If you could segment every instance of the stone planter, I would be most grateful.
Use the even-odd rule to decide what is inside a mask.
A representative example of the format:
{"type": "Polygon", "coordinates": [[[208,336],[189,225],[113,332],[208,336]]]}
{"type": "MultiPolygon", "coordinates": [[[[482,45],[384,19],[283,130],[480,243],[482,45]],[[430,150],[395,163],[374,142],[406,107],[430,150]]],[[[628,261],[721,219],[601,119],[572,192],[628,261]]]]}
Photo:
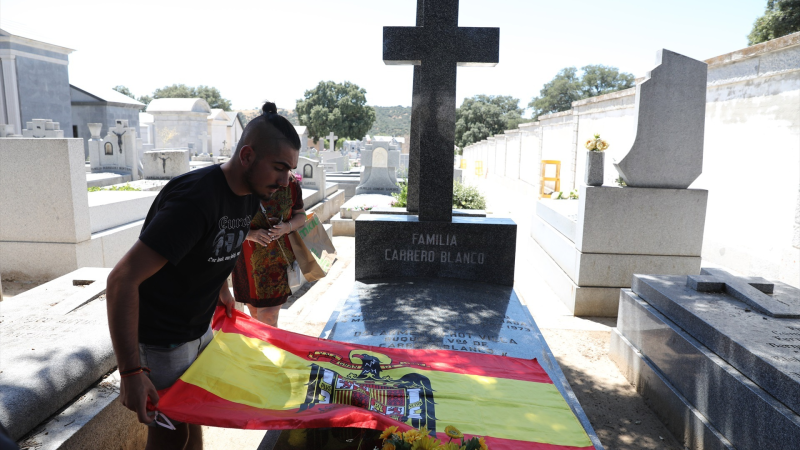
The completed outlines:
{"type": "Polygon", "coordinates": [[[602,186],[604,177],[604,159],[605,153],[596,151],[588,151],[586,159],[585,182],[587,186],[602,186]]]}

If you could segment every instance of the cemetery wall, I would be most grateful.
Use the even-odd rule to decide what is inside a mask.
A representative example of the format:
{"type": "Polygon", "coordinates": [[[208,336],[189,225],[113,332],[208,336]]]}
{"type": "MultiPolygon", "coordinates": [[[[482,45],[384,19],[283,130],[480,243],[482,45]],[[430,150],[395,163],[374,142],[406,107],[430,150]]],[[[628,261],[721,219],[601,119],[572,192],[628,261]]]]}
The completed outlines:
{"type": "MultiPolygon", "coordinates": [[[[745,274],[761,276],[800,286],[800,107],[800,32],[709,60],[703,174],[692,184],[692,188],[710,190],[702,255],[706,260],[745,274]]],[[[561,190],[568,191],[581,185],[584,177],[586,152],[582,144],[596,132],[612,145],[607,150],[604,185],[613,185],[618,175],[611,162],[621,160],[631,147],[635,138],[635,88],[574,102],[571,110],[540,117],[539,122],[520,125],[519,174],[508,165],[502,170],[491,170],[488,178],[521,192],[538,192],[541,159],[561,160],[561,190]]],[[[494,145],[493,137],[464,149],[468,179],[477,177],[474,169],[476,160],[491,168],[499,162],[514,158],[516,149],[506,144],[494,145]]]]}
{"type": "Polygon", "coordinates": [[[68,66],[64,63],[59,63],[19,56],[16,58],[17,80],[20,102],[20,112],[23,128],[27,122],[38,118],[51,120],[60,124],[60,128],[65,131],[65,136],[72,136],[71,100],[68,73],[68,66]]]}

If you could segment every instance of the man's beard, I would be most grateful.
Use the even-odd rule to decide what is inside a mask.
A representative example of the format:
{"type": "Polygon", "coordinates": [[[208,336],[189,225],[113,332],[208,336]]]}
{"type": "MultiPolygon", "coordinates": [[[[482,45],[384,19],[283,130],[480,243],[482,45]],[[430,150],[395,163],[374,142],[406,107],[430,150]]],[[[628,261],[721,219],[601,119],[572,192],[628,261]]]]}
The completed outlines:
{"type": "MultiPolygon", "coordinates": [[[[246,169],[245,174],[244,181],[250,192],[258,198],[263,201],[267,201],[271,200],[275,192],[269,193],[264,193],[257,189],[252,179],[253,177],[253,172],[252,167],[246,169]]],[[[272,185],[267,187],[278,190],[281,187],[278,185],[272,185]]]]}

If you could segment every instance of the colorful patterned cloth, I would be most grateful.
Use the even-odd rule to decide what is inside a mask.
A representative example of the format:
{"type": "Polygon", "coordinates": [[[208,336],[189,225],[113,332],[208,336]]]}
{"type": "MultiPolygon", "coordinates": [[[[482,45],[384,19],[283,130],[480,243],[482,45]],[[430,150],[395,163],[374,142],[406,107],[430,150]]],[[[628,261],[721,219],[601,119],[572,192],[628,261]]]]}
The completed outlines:
{"type": "MultiPolygon", "coordinates": [[[[265,246],[248,240],[242,245],[242,253],[237,262],[232,274],[235,300],[257,307],[265,307],[283,305],[291,294],[286,271],[287,267],[296,261],[287,234],[265,246]]],[[[285,222],[291,219],[293,210],[303,209],[302,190],[298,182],[294,179],[288,186],[278,190],[269,201],[262,201],[263,210],[259,210],[252,220],[250,229],[267,229],[281,221],[285,222]]]]}

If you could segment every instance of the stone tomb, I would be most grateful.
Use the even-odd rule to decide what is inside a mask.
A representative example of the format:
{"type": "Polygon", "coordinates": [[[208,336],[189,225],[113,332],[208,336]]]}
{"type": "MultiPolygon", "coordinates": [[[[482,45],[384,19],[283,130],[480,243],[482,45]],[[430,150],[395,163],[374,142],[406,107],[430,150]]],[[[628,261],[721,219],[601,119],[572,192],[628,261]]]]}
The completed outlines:
{"type": "Polygon", "coordinates": [[[64,138],[64,131],[60,129],[60,124],[47,119],[34,119],[30,122],[27,122],[25,130],[22,130],[22,137],[29,138],[64,138]]]}
{"type": "Polygon", "coordinates": [[[778,449],[796,449],[800,438],[800,290],[791,286],[754,278],[738,278],[714,269],[704,269],[701,276],[669,276],[635,275],[631,289],[622,289],[617,327],[612,333],[610,356],[678,439],[691,449],[727,448],[778,449]]]}
{"type": "Polygon", "coordinates": [[[0,335],[3,345],[0,361],[3,370],[0,374],[0,421],[7,429],[12,439],[36,443],[35,448],[65,448],[60,445],[70,440],[71,448],[108,448],[119,445],[121,439],[144,446],[145,427],[137,423],[136,416],[114,401],[118,394],[118,377],[104,380],[99,387],[98,382],[115,369],[116,364],[108,328],[105,299],[106,278],[111,269],[83,268],[3,302],[0,335]],[[81,434],[81,428],[96,418],[104,425],[92,427],[92,432],[81,434]],[[65,407],[64,411],[48,419],[65,407]]]}
{"type": "Polygon", "coordinates": [[[548,284],[571,311],[577,316],[616,316],[618,309],[619,288],[629,288],[632,275],[638,273],[654,273],[668,275],[699,275],[708,191],[686,188],[702,172],[702,155],[704,138],[703,123],[705,111],[706,64],[662,49],[658,54],[658,65],[646,80],[637,87],[637,139],[632,149],[618,166],[629,187],[579,186],[579,201],[542,199],[538,201],[530,233],[538,245],[534,248],[548,284]],[[574,221],[560,213],[566,205],[573,207],[574,221]],[[680,133],[679,145],[673,143],[670,137],[680,133]],[[671,150],[665,153],[662,145],[666,141],[671,150]],[[655,121],[647,111],[658,111],[655,121]],[[692,127],[685,123],[691,117],[692,127]]]}
{"type": "MultiPolygon", "coordinates": [[[[536,358],[547,373],[586,431],[596,449],[602,449],[600,442],[530,313],[521,303],[512,288],[469,281],[441,280],[376,280],[372,282],[357,282],[347,298],[343,300],[331,317],[320,337],[345,342],[382,348],[421,349],[439,349],[488,354],[528,359],[536,358]]],[[[262,449],[283,448],[273,443],[284,441],[292,431],[280,432],[267,432],[262,449]]]]}
{"type": "Polygon", "coordinates": [[[304,189],[321,190],[325,189],[326,183],[326,174],[324,168],[319,161],[300,156],[298,162],[297,170],[302,177],[301,186],[304,189]]]}
{"type": "Polygon", "coordinates": [[[190,150],[184,149],[174,149],[172,150],[156,150],[145,152],[143,160],[144,178],[151,180],[168,180],[190,171],[190,150]]]}
{"type": "Polygon", "coordinates": [[[110,127],[105,138],[99,138],[102,124],[96,123],[88,124],[92,137],[88,142],[91,171],[95,173],[110,171],[121,171],[131,173],[133,181],[140,179],[140,159],[135,127],[128,127],[128,120],[115,120],[115,127],[110,127]]]}

